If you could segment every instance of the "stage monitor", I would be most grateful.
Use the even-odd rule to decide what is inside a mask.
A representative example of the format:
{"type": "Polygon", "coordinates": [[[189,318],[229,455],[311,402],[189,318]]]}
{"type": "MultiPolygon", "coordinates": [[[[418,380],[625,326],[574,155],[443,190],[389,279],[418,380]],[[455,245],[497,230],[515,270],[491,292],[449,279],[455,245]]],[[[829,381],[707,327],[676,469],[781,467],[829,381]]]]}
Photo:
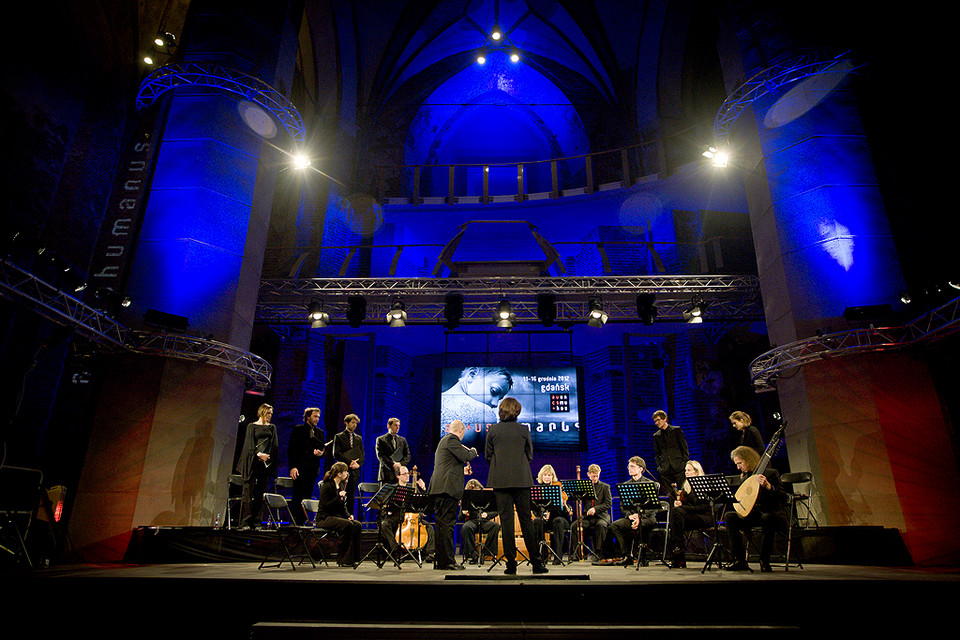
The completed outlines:
{"type": "Polygon", "coordinates": [[[458,418],[467,426],[463,444],[477,448],[482,454],[486,433],[490,425],[498,422],[497,406],[502,399],[509,396],[518,400],[523,407],[518,421],[530,428],[535,452],[573,452],[585,450],[586,439],[580,394],[582,389],[581,373],[578,367],[477,367],[445,368],[440,371],[440,436],[446,434],[449,424],[458,418]]]}

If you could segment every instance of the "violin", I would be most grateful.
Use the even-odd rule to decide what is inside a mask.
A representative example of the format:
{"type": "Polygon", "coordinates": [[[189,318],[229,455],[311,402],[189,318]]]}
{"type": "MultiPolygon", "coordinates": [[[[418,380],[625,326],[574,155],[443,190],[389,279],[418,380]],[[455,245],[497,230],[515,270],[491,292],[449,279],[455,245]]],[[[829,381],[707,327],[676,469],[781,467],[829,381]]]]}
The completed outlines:
{"type": "MultiPolygon", "coordinates": [[[[404,519],[396,534],[396,541],[400,544],[404,545],[408,550],[416,550],[426,545],[428,540],[428,530],[426,526],[420,522],[420,514],[411,512],[404,514],[404,519]]],[[[419,493],[418,480],[418,471],[416,465],[411,468],[411,478],[415,493],[419,493]]]]}

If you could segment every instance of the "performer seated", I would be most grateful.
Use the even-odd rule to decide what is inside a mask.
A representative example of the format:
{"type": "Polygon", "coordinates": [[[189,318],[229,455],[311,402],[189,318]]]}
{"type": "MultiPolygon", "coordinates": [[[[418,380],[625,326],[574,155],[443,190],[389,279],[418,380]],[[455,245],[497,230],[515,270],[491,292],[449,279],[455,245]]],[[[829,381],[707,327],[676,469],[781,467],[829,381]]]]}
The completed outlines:
{"type": "MultiPolygon", "coordinates": [[[[472,511],[465,502],[461,506],[461,512],[464,518],[464,522],[461,526],[461,536],[464,561],[476,565],[479,561],[479,556],[477,552],[476,535],[478,531],[485,536],[483,547],[483,554],[496,558],[498,550],[497,535],[500,530],[500,524],[493,519],[497,517],[497,512],[472,511]]],[[[470,490],[484,490],[483,486],[477,479],[472,479],[467,482],[465,489],[470,490]]]]}
{"type": "MultiPolygon", "coordinates": [[[[759,493],[752,509],[746,517],[742,517],[734,510],[727,511],[723,517],[728,533],[730,550],[734,558],[734,563],[726,568],[732,571],[750,570],[746,560],[746,551],[742,534],[757,526],[762,528],[762,539],[760,553],[760,567],[762,572],[772,572],[770,564],[775,532],[786,527],[786,520],[781,512],[788,498],[782,488],[778,471],[768,466],[759,478],[759,493]]],[[[741,473],[741,482],[753,474],[759,463],[761,456],[752,447],[740,446],[731,451],[731,459],[741,473]]]]}
{"type": "MultiPolygon", "coordinates": [[[[674,487],[674,498],[670,515],[669,538],[668,545],[671,555],[668,565],[672,568],[681,568],[686,566],[685,553],[685,531],[713,527],[714,521],[709,502],[698,497],[686,481],[682,487],[674,487]]],[[[698,461],[690,460],[685,465],[685,478],[705,475],[702,467],[698,461]]]]}
{"type": "MultiPolygon", "coordinates": [[[[655,506],[648,508],[640,508],[628,505],[621,505],[621,512],[624,516],[612,523],[612,529],[618,546],[619,558],[623,559],[621,564],[628,565],[633,563],[634,559],[631,554],[634,543],[639,538],[641,545],[636,560],[644,563],[643,550],[648,544],[650,532],[656,524],[656,514],[659,509],[659,502],[655,506]]],[[[643,477],[645,462],[639,455],[629,458],[627,467],[629,478],[625,484],[656,484],[653,480],[643,477]]]]}
{"type": "Polygon", "coordinates": [[[348,465],[342,462],[336,462],[327,471],[320,483],[318,512],[316,519],[316,527],[335,531],[339,533],[337,560],[339,566],[352,566],[359,561],[361,538],[361,526],[347,510],[347,484],[350,473],[348,465]]]}
{"type": "Polygon", "coordinates": [[[588,478],[592,481],[596,498],[592,500],[584,500],[582,521],[584,534],[593,532],[595,546],[594,551],[598,560],[603,557],[603,550],[611,520],[610,509],[612,505],[612,493],[609,485],[599,480],[601,469],[599,465],[591,464],[587,471],[588,478]]]}
{"type": "MultiPolygon", "coordinates": [[[[563,552],[563,544],[571,525],[570,516],[572,509],[567,505],[568,498],[567,494],[561,490],[561,498],[565,509],[561,510],[553,509],[542,509],[542,514],[535,505],[534,512],[534,522],[535,534],[538,540],[545,541],[545,531],[549,530],[551,534],[550,548],[554,554],[553,564],[560,565],[563,552]]],[[[538,473],[537,480],[538,484],[562,486],[557,478],[554,468],[550,464],[542,466],[538,473]]],[[[550,552],[544,547],[543,559],[545,563],[549,558],[550,552]]]]}
{"type": "MultiPolygon", "coordinates": [[[[392,504],[385,507],[381,516],[380,531],[381,541],[395,558],[399,546],[397,536],[406,520],[407,514],[403,513],[401,509],[392,504]]],[[[426,539],[419,539],[422,535],[413,534],[410,540],[417,549],[423,548],[425,556],[433,553],[433,526],[422,522],[418,519],[418,525],[425,527],[426,539]]],[[[400,466],[397,474],[398,484],[402,486],[413,487],[416,494],[426,490],[426,485],[420,477],[415,483],[411,482],[410,470],[404,466],[400,466]]]]}

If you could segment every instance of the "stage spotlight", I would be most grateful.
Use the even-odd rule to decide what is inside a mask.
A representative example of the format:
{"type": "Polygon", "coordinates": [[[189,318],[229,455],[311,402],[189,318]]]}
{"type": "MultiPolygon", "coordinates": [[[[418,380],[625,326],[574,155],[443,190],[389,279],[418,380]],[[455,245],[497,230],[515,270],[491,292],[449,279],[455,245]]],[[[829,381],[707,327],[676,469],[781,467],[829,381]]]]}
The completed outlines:
{"type": "Polygon", "coordinates": [[[601,299],[599,298],[591,298],[588,302],[589,309],[587,325],[596,328],[600,328],[605,325],[608,319],[608,314],[604,311],[601,299]]]}
{"type": "Polygon", "coordinates": [[[703,315],[706,307],[706,303],[703,298],[704,297],[698,295],[693,298],[691,302],[691,306],[685,311],[683,313],[684,320],[688,323],[693,324],[703,323],[703,315]]]}
{"type": "Polygon", "coordinates": [[[541,293],[536,296],[537,310],[537,315],[543,326],[548,327],[552,326],[556,318],[556,299],[554,295],[550,293],[541,293]]]}
{"type": "Polygon", "coordinates": [[[501,31],[499,29],[495,27],[492,32],[491,34],[491,38],[495,41],[499,41],[501,39],[502,35],[501,31]]]}
{"type": "Polygon", "coordinates": [[[463,306],[464,298],[462,294],[456,293],[452,293],[445,296],[444,316],[446,320],[446,327],[451,330],[455,329],[460,326],[460,322],[463,317],[463,306]]]}
{"type": "Polygon", "coordinates": [[[404,302],[397,300],[393,302],[390,310],[386,313],[386,320],[390,327],[404,327],[407,317],[404,302]]]}
{"type": "Polygon", "coordinates": [[[510,58],[511,62],[515,63],[519,62],[520,58],[519,52],[513,51],[511,54],[510,58]]]}
{"type": "Polygon", "coordinates": [[[485,53],[481,51],[478,55],[476,61],[477,59],[477,63],[481,65],[485,64],[486,60],[485,53]]]}
{"type": "Polygon", "coordinates": [[[150,56],[144,56],[143,61],[146,65],[151,66],[154,64],[154,59],[150,56]]]}
{"type": "Polygon", "coordinates": [[[727,166],[730,156],[729,151],[712,146],[702,153],[703,157],[710,159],[712,166],[721,168],[727,166]]]}
{"type": "Polygon", "coordinates": [[[303,153],[298,153],[293,156],[293,164],[296,169],[304,169],[310,166],[311,162],[310,157],[303,153]]]}
{"type": "Polygon", "coordinates": [[[308,317],[311,321],[311,328],[325,328],[330,322],[329,314],[324,311],[322,305],[317,302],[311,302],[308,308],[308,317]]]}
{"type": "Polygon", "coordinates": [[[367,305],[366,300],[361,296],[352,296],[348,298],[348,308],[345,315],[348,322],[351,327],[356,328],[360,327],[366,317],[367,305]]]}
{"type": "Polygon", "coordinates": [[[648,325],[652,325],[658,316],[658,309],[655,304],[655,294],[638,294],[636,300],[637,314],[643,324],[648,325]]]}
{"type": "Polygon", "coordinates": [[[171,33],[163,31],[158,33],[153,42],[158,47],[164,47],[168,49],[176,48],[177,44],[177,39],[175,35],[171,33]]]}
{"type": "Polygon", "coordinates": [[[513,328],[516,320],[516,315],[512,310],[510,303],[506,300],[502,300],[499,304],[496,312],[493,318],[498,327],[509,329],[513,328]]]}

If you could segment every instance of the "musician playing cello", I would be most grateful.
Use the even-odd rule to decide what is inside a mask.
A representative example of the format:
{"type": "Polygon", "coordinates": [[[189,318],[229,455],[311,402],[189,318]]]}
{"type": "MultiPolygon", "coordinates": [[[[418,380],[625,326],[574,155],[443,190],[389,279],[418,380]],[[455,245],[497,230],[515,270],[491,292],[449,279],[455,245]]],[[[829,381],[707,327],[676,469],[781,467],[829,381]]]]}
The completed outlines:
{"type": "MultiPolygon", "coordinates": [[[[750,570],[746,560],[746,552],[742,534],[752,528],[758,526],[762,528],[762,538],[760,554],[760,567],[762,572],[772,572],[770,563],[775,531],[786,528],[786,521],[781,512],[786,499],[777,470],[767,466],[759,478],[759,493],[751,511],[744,517],[733,510],[727,511],[723,517],[729,537],[729,547],[734,558],[734,563],[726,568],[732,571],[750,570]]],[[[731,451],[731,459],[741,473],[741,482],[753,473],[760,462],[760,455],[749,446],[740,446],[731,451]]]]}
{"type": "MultiPolygon", "coordinates": [[[[406,514],[400,509],[392,505],[388,505],[384,509],[381,520],[380,533],[383,544],[387,547],[391,554],[394,554],[399,544],[397,540],[397,534],[405,520],[406,514]]],[[[415,483],[411,482],[410,470],[404,466],[400,466],[397,475],[398,485],[413,487],[416,493],[426,490],[426,485],[422,479],[418,478],[415,483]]],[[[432,527],[421,525],[426,527],[426,538],[419,540],[417,539],[423,536],[413,535],[413,542],[421,544],[426,556],[433,553],[433,542],[432,527]]]]}

